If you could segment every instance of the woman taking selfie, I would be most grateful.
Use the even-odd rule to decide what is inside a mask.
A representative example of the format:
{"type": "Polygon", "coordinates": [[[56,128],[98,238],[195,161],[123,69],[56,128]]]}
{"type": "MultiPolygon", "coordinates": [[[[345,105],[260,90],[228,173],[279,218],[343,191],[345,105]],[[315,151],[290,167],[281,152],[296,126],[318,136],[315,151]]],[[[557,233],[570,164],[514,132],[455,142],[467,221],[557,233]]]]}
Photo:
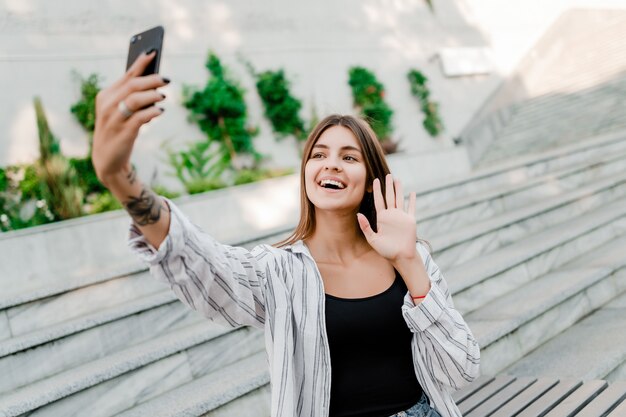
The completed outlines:
{"type": "Polygon", "coordinates": [[[450,394],[478,376],[480,354],[477,343],[459,312],[455,310],[445,280],[422,241],[416,241],[415,194],[411,192],[406,206],[400,181],[392,179],[379,142],[368,124],[357,117],[333,115],[323,119],[312,131],[305,145],[301,170],[301,218],[291,237],[274,246],[260,245],[251,250],[223,245],[191,223],[172,202],[155,194],[140,182],[129,162],[139,127],[162,113],[158,106],[150,106],[165,98],[156,90],[169,82],[158,75],[139,76],[155,54],[141,55],[124,77],[99,94],[92,160],[99,178],[121,202],[132,218],[130,246],[150,267],[152,276],[169,284],[181,301],[210,319],[233,327],[248,325],[264,329],[271,384],[271,412],[273,417],[406,416],[451,417],[461,415],[450,394]]]}

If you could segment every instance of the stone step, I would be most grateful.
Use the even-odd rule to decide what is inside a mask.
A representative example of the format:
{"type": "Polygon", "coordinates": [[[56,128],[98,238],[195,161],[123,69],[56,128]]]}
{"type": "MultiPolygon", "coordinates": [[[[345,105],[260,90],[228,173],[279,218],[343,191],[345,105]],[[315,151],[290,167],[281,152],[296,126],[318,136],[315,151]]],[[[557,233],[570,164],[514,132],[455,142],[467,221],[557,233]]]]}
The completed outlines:
{"type": "MultiPolygon", "coordinates": [[[[162,292],[166,289],[164,285],[150,278],[148,271],[141,273],[123,277],[115,277],[109,280],[31,302],[3,309],[11,324],[11,336],[18,337],[41,330],[64,324],[73,319],[83,317],[92,312],[94,304],[103,310],[122,305],[129,301],[135,300],[162,292]]],[[[4,338],[0,336],[0,357],[4,351],[2,344],[4,338]]]]}
{"type": "Polygon", "coordinates": [[[551,139],[551,134],[568,128],[572,131],[576,128],[589,130],[589,126],[596,126],[606,121],[622,119],[624,114],[623,107],[623,94],[626,87],[626,76],[623,82],[599,88],[592,92],[572,94],[567,96],[554,96],[546,97],[541,100],[537,99],[536,107],[521,109],[501,131],[498,140],[507,142],[526,137],[532,137],[534,133],[548,133],[551,139]]]}
{"type": "Polygon", "coordinates": [[[594,157],[587,161],[565,168],[553,171],[544,175],[502,186],[495,186],[486,191],[478,192],[466,197],[460,197],[453,201],[439,204],[431,208],[417,211],[419,233],[425,236],[432,236],[455,230],[463,226],[491,218],[517,208],[523,207],[531,203],[543,200],[582,186],[596,179],[612,175],[623,171],[623,165],[626,158],[626,152],[617,149],[611,156],[594,157]]]}
{"type": "Polygon", "coordinates": [[[602,136],[596,136],[578,143],[568,144],[560,148],[538,152],[533,155],[522,154],[516,158],[480,167],[469,175],[437,183],[429,187],[424,187],[417,190],[417,204],[418,212],[423,208],[430,208],[434,206],[508,184],[513,184],[528,180],[537,176],[585,162],[597,157],[605,157],[611,153],[626,149],[626,129],[618,132],[612,132],[602,136]]]}
{"type": "Polygon", "coordinates": [[[221,415],[225,416],[234,415],[235,409],[248,415],[252,409],[255,415],[270,415],[269,392],[269,375],[264,353],[259,353],[232,365],[223,368],[216,372],[185,385],[137,406],[118,415],[118,417],[140,417],[147,416],[156,417],[199,416],[211,412],[210,416],[221,415]]]}
{"type": "MultiPolygon", "coordinates": [[[[485,154],[481,162],[482,163],[504,155],[508,157],[513,156],[521,152],[528,154],[544,151],[562,144],[574,143],[587,137],[593,135],[608,133],[614,130],[623,130],[626,123],[626,114],[610,114],[601,119],[592,116],[580,117],[576,121],[562,122],[562,124],[555,124],[525,129],[521,131],[508,132],[506,136],[501,136],[485,154]]],[[[566,119],[567,117],[557,116],[566,119]]]]}
{"type": "Polygon", "coordinates": [[[507,146],[507,143],[498,144],[494,145],[479,163],[482,167],[483,166],[504,161],[521,154],[530,155],[555,149],[578,142],[593,134],[609,134],[615,130],[622,130],[626,129],[626,116],[621,120],[614,120],[592,127],[592,131],[577,130],[576,132],[570,130],[565,135],[559,135],[557,139],[546,140],[546,135],[539,134],[532,137],[528,137],[524,140],[507,146]]]}
{"type": "Polygon", "coordinates": [[[581,90],[577,90],[570,93],[551,93],[532,98],[524,102],[517,105],[515,115],[507,125],[503,131],[532,127],[531,121],[547,121],[548,123],[558,121],[553,119],[554,115],[563,114],[575,114],[584,115],[588,113],[596,113],[600,109],[585,107],[585,104],[596,103],[600,105],[605,104],[613,104],[620,101],[620,92],[623,91],[626,85],[626,77],[620,77],[599,85],[581,90]]]}
{"type": "Polygon", "coordinates": [[[543,231],[527,237],[522,240],[490,253],[487,260],[483,257],[473,259],[450,269],[446,273],[451,292],[455,295],[455,303],[458,309],[465,313],[475,310],[522,285],[532,281],[537,277],[580,256],[584,251],[589,250],[626,233],[626,199],[610,203],[590,213],[585,214],[572,221],[547,228],[543,231]]]}
{"type": "MultiPolygon", "coordinates": [[[[86,304],[78,297],[72,297],[76,291],[63,294],[63,298],[67,300],[64,307],[75,307],[83,311],[89,306],[89,311],[77,316],[71,311],[57,312],[64,321],[46,326],[40,326],[39,316],[47,317],[47,308],[40,308],[38,312],[43,313],[36,316],[29,317],[38,328],[27,333],[8,338],[0,342],[0,358],[30,348],[37,346],[98,326],[170,303],[177,300],[173,293],[169,289],[144,297],[138,297],[130,301],[107,308],[97,303],[90,303],[86,304]]],[[[109,292],[103,292],[103,298],[109,298],[113,295],[109,292]]],[[[145,277],[145,281],[157,282],[149,277],[145,277]]],[[[32,323],[24,323],[25,327],[32,323]]],[[[36,304],[36,301],[28,304],[36,304]]]]}
{"type": "Polygon", "coordinates": [[[532,119],[527,122],[527,126],[512,126],[504,130],[493,144],[501,147],[505,145],[513,146],[519,143],[519,145],[529,142],[538,143],[539,139],[547,143],[553,143],[564,138],[583,138],[597,134],[603,128],[619,129],[624,120],[623,102],[607,101],[601,103],[595,102],[581,102],[579,106],[590,107],[594,109],[578,112],[573,111],[567,112],[563,111],[555,112],[550,120],[532,119]]]}
{"type": "Polygon", "coordinates": [[[626,76],[620,79],[612,81],[601,86],[570,94],[551,94],[533,99],[515,106],[514,116],[500,129],[496,139],[480,158],[479,165],[524,153],[541,151],[559,144],[562,138],[571,141],[616,130],[623,129],[626,124],[626,113],[624,109],[624,93],[626,89],[626,76]]]}
{"type": "MultiPolygon", "coordinates": [[[[594,182],[553,197],[548,197],[537,202],[514,210],[507,210],[503,213],[483,221],[477,221],[464,227],[428,239],[433,247],[438,265],[445,270],[472,259],[486,256],[491,252],[525,238],[525,237],[544,230],[547,225],[553,225],[572,220],[601,206],[626,196],[626,173],[621,173],[594,182]]],[[[421,231],[421,224],[418,220],[418,226],[421,231]]]]}
{"type": "Polygon", "coordinates": [[[68,369],[0,396],[0,408],[6,416],[15,416],[32,411],[50,403],[44,410],[43,415],[83,415],[83,409],[94,403],[110,408],[117,407],[114,413],[101,415],[111,415],[131,407],[144,400],[209,374],[229,364],[237,362],[245,357],[263,351],[263,334],[258,329],[242,328],[232,331],[205,320],[198,324],[181,329],[77,367],[68,369]],[[57,413],[48,412],[49,406],[61,410],[57,413]]]}
{"type": "MultiPolygon", "coordinates": [[[[94,326],[78,332],[62,336],[51,341],[0,358],[0,374],[4,376],[0,381],[0,394],[27,385],[54,375],[67,369],[77,367],[115,355],[133,346],[148,343],[163,336],[207,321],[194,311],[187,308],[176,300],[138,313],[124,316],[116,320],[94,326]]],[[[215,332],[223,333],[225,329],[213,323],[209,323],[215,332]]]]}
{"type": "Polygon", "coordinates": [[[626,123],[626,117],[622,115],[621,119],[598,122],[598,124],[591,126],[591,124],[575,131],[567,127],[563,134],[556,132],[559,135],[547,135],[543,132],[534,133],[531,135],[525,133],[521,141],[512,142],[505,139],[501,142],[495,142],[480,162],[482,164],[499,160],[520,154],[532,154],[553,149],[583,140],[590,135],[595,134],[599,134],[610,133],[614,130],[624,130],[626,123]]]}
{"type": "Polygon", "coordinates": [[[623,93],[626,88],[626,76],[623,79],[587,90],[569,94],[553,94],[532,99],[518,108],[508,124],[502,128],[497,141],[513,140],[517,134],[520,138],[532,136],[528,134],[543,129],[547,132],[553,133],[555,127],[587,127],[583,122],[586,121],[593,125],[606,120],[622,117],[624,113],[623,108],[623,93]]]}
{"type": "MultiPolygon", "coordinates": [[[[585,102],[597,102],[601,103],[605,101],[614,102],[620,99],[619,92],[624,89],[626,78],[623,71],[621,74],[597,84],[591,85],[588,84],[579,86],[573,85],[567,91],[559,91],[549,92],[529,98],[525,101],[511,104],[512,116],[509,123],[504,126],[505,129],[516,125],[521,125],[531,120],[541,119],[550,120],[552,114],[566,112],[573,108],[580,110],[585,110],[582,114],[591,111],[592,113],[595,109],[585,109],[579,107],[580,103],[585,102]]],[[[624,55],[626,59],[626,53],[624,55]]]]}
{"type": "MultiPolygon", "coordinates": [[[[626,358],[626,294],[622,294],[612,301],[583,319],[508,367],[504,372],[513,375],[561,376],[565,377],[572,376],[586,380],[605,378],[611,381],[626,380],[623,370],[626,358]]],[[[594,267],[603,261],[589,258],[590,267],[594,267]]],[[[622,274],[622,281],[626,281],[626,276],[622,274]]],[[[625,246],[622,242],[622,251],[625,246]]],[[[577,264],[583,265],[582,261],[577,264]]]]}
{"type": "MultiPolygon", "coordinates": [[[[622,293],[626,294],[626,254],[623,250],[626,245],[626,234],[588,252],[581,259],[585,260],[594,259],[594,264],[580,263],[579,259],[561,266],[536,278],[531,282],[521,286],[482,307],[464,315],[481,347],[481,372],[486,375],[495,375],[539,346],[566,329],[586,315],[607,303],[617,295],[622,293]]],[[[566,374],[554,373],[547,375],[529,373],[524,376],[582,377],[580,373],[566,374]]]]}
{"type": "MultiPolygon", "coordinates": [[[[264,351],[254,352],[244,345],[250,342],[253,335],[248,332],[248,338],[233,338],[231,334],[221,342],[219,351],[209,351],[202,345],[176,354],[72,395],[34,410],[29,416],[62,417],[104,417],[124,415],[145,415],[145,403],[162,407],[162,411],[153,411],[157,415],[179,415],[176,411],[177,406],[188,413],[192,410],[218,408],[207,415],[229,415],[221,413],[251,405],[261,410],[269,407],[263,404],[269,400],[268,375],[264,351]],[[228,351],[235,349],[235,354],[228,351]],[[219,367],[214,367],[216,360],[219,367]]],[[[192,415],[206,415],[200,412],[192,415]]]]}

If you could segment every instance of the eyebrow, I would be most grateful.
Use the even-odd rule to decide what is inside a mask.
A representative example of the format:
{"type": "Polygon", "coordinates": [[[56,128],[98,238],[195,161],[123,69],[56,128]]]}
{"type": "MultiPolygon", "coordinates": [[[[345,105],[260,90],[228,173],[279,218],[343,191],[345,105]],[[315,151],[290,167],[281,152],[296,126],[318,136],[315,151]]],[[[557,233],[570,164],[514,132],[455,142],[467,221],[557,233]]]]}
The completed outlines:
{"type": "MultiPolygon", "coordinates": [[[[349,145],[339,148],[342,150],[352,150],[357,152],[362,153],[361,150],[353,146],[349,145]]],[[[312,147],[314,148],[318,148],[317,147],[325,149],[329,149],[329,146],[322,144],[316,144],[312,147]]]]}

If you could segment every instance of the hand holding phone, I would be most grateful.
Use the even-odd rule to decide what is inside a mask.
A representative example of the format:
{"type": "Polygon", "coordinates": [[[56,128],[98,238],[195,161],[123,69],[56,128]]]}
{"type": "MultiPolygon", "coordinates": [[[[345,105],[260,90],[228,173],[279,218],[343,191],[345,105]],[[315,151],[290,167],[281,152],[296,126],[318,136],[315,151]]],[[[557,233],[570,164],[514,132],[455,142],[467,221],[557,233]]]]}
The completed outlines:
{"type": "Polygon", "coordinates": [[[157,90],[169,84],[169,79],[157,75],[162,51],[163,35],[163,27],[157,27],[131,37],[128,58],[126,74],[108,87],[101,90],[96,99],[96,124],[94,134],[92,152],[92,161],[99,179],[105,185],[128,170],[133,146],[139,132],[140,127],[162,114],[165,109],[154,105],[164,100],[165,96],[157,90]],[[145,54],[151,50],[154,54],[145,54]]]}

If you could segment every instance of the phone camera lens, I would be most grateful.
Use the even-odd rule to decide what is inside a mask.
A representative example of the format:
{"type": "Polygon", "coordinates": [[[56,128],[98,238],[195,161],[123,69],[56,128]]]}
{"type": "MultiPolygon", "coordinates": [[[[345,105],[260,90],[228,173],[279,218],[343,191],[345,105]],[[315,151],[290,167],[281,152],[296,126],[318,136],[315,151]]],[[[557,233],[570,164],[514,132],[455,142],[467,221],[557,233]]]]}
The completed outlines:
{"type": "Polygon", "coordinates": [[[138,39],[134,36],[133,36],[130,41],[131,43],[132,44],[136,42],[137,40],[138,39]]]}

